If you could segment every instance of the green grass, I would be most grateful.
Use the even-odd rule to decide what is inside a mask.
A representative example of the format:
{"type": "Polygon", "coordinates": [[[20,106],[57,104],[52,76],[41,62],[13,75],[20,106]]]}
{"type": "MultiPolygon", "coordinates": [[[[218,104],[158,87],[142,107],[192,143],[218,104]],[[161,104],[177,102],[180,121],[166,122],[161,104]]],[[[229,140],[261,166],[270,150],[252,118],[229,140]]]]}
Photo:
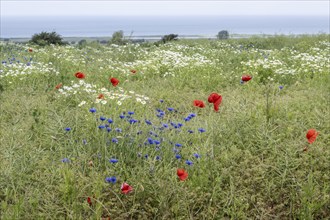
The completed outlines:
{"type": "Polygon", "coordinates": [[[330,122],[329,99],[330,85],[329,62],[329,34],[296,38],[280,36],[274,38],[260,39],[256,38],[224,41],[185,40],[158,46],[150,44],[118,46],[104,46],[91,44],[84,48],[58,46],[41,48],[31,45],[1,45],[1,60],[8,61],[6,65],[1,65],[0,92],[0,219],[99,219],[107,217],[115,219],[330,219],[330,148],[330,122]],[[80,81],[73,76],[78,70],[87,74],[84,81],[117,93],[129,95],[131,91],[151,98],[144,105],[132,98],[123,99],[121,106],[117,104],[117,99],[108,99],[106,104],[94,103],[99,92],[91,93],[81,91],[66,98],[53,88],[59,83],[69,86],[80,81]],[[213,92],[221,94],[223,98],[219,112],[215,112],[212,105],[207,103],[208,95],[213,92]],[[10,66],[8,59],[14,58],[25,65],[32,56],[32,66],[44,65],[33,70],[10,66]],[[114,120],[111,133],[99,129],[101,115],[114,120]],[[136,124],[130,124],[118,116],[123,112],[134,111],[133,117],[141,121],[136,124]],[[314,144],[308,144],[305,135],[310,128],[316,129],[319,134],[314,144]],[[151,120],[156,127],[167,122],[172,129],[157,130],[144,123],[145,119],[151,120]],[[177,168],[185,168],[189,174],[187,181],[179,181],[176,172],[177,168]],[[133,192],[124,196],[119,188],[124,181],[133,186],[133,192]],[[155,145],[144,145],[148,137],[162,141],[158,151],[155,145]],[[109,81],[109,77],[118,77],[122,91],[113,87],[109,81]],[[179,148],[182,159],[177,160],[173,151],[175,142],[184,145],[179,148]],[[199,110],[191,104],[196,99],[203,100],[207,106],[199,110]],[[242,85],[239,80],[243,74],[251,74],[254,79],[242,85]],[[184,123],[180,133],[170,125],[170,121],[184,123]],[[19,73],[32,71],[29,75],[14,76],[10,70],[16,68],[19,73]],[[258,67],[245,65],[248,61],[256,63],[259,58],[264,63],[258,67]],[[105,181],[107,176],[117,176],[117,183],[113,184],[105,181]],[[156,109],[162,109],[166,113],[163,119],[158,119],[156,109]],[[186,122],[182,119],[192,112],[197,116],[186,122]],[[108,160],[115,156],[120,162],[112,165],[108,160]],[[194,161],[192,167],[185,164],[187,159],[194,161]],[[88,111],[94,106],[98,111],[93,114],[88,111]],[[173,107],[178,112],[168,112],[167,107],[173,107]],[[70,163],[63,163],[62,158],[70,158],[70,163]],[[137,69],[137,74],[131,74],[129,69],[137,69]],[[114,128],[121,128],[123,133],[116,133],[114,128]],[[204,128],[207,132],[199,133],[197,128],[204,128]],[[110,142],[115,136],[118,140],[118,144],[110,142]],[[201,154],[201,158],[195,159],[193,153],[201,154]],[[272,60],[280,61],[281,65],[272,64],[272,60]],[[87,202],[88,196],[92,199],[92,207],[87,202]],[[149,130],[157,133],[157,137],[150,135],[149,130]],[[30,47],[34,49],[31,54],[25,50],[30,47]],[[188,134],[187,129],[195,130],[193,134],[188,134]],[[86,101],[86,105],[78,106],[81,101],[86,101]],[[71,127],[71,131],[65,132],[65,127],[71,127]],[[162,160],[154,159],[158,154],[162,160]],[[284,74],[277,73],[281,68],[284,74]],[[289,74],[292,69],[296,74],[289,74]]]}

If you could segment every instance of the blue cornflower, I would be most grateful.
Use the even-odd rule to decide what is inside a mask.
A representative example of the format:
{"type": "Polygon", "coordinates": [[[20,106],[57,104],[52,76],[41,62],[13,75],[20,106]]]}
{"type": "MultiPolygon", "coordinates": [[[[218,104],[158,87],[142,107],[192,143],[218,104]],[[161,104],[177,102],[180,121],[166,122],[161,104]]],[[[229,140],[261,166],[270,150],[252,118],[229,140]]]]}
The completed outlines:
{"type": "Polygon", "coordinates": [[[112,138],[112,142],[114,143],[118,143],[118,139],[116,138],[112,138]]]}
{"type": "Polygon", "coordinates": [[[159,145],[161,142],[158,140],[153,140],[153,143],[157,145],[159,145]]]}
{"type": "Polygon", "coordinates": [[[184,118],[185,121],[190,121],[192,119],[189,117],[184,118]]]}
{"type": "Polygon", "coordinates": [[[107,132],[110,132],[112,129],[109,127],[107,127],[107,132]]]}
{"type": "Polygon", "coordinates": [[[200,128],[197,130],[201,133],[206,132],[206,130],[202,128],[200,128]]]}
{"type": "Polygon", "coordinates": [[[72,129],[70,127],[66,127],[65,129],[66,131],[70,131],[72,129]]]}
{"type": "Polygon", "coordinates": [[[184,125],[181,123],[176,124],[179,126],[177,127],[182,127],[184,125]]]}
{"type": "Polygon", "coordinates": [[[113,122],[114,121],[110,118],[107,120],[109,124],[112,124],[113,122]]]}
{"type": "Polygon", "coordinates": [[[196,114],[195,113],[191,113],[188,117],[192,117],[190,118],[196,117],[196,114]]]}
{"type": "Polygon", "coordinates": [[[130,124],[134,124],[138,122],[138,120],[134,119],[130,119],[129,122],[130,124]]]}
{"type": "Polygon", "coordinates": [[[285,87],[281,85],[282,86],[279,86],[280,91],[281,90],[285,87]]]}
{"type": "Polygon", "coordinates": [[[61,161],[64,163],[69,163],[71,161],[67,158],[63,158],[61,161]]]}
{"type": "Polygon", "coordinates": [[[189,160],[185,160],[187,161],[185,163],[190,166],[193,165],[193,162],[189,160]]]}
{"type": "Polygon", "coordinates": [[[165,101],[161,99],[160,102],[161,103],[163,103],[165,101]]]}
{"type": "Polygon", "coordinates": [[[103,125],[99,125],[98,128],[100,129],[104,129],[106,127],[103,125]]]}
{"type": "Polygon", "coordinates": [[[192,130],[188,130],[189,133],[194,133],[194,131],[192,130]]]}
{"type": "Polygon", "coordinates": [[[122,131],[122,129],[120,128],[115,128],[115,131],[121,133],[122,131]]]}
{"type": "Polygon", "coordinates": [[[89,111],[92,113],[95,113],[96,111],[96,109],[95,108],[91,108],[89,111]]]}
{"type": "Polygon", "coordinates": [[[106,120],[106,117],[102,116],[100,118],[101,122],[102,121],[106,120]]]}
{"type": "Polygon", "coordinates": [[[87,143],[87,141],[85,139],[82,141],[85,146],[87,143]]]}
{"type": "Polygon", "coordinates": [[[154,159],[159,160],[162,158],[160,156],[155,156],[157,157],[154,159]]]}
{"type": "Polygon", "coordinates": [[[196,153],[193,154],[195,158],[200,158],[200,155],[196,153]]]}
{"type": "Polygon", "coordinates": [[[135,113],[133,111],[129,111],[127,112],[129,115],[133,115],[135,113]]]}
{"type": "Polygon", "coordinates": [[[154,142],[152,138],[148,137],[148,139],[147,139],[149,144],[153,144],[154,142]]]}
{"type": "Polygon", "coordinates": [[[178,147],[182,147],[182,144],[178,143],[176,143],[175,146],[178,147]]]}
{"type": "Polygon", "coordinates": [[[30,66],[32,64],[29,62],[25,65],[30,66]]]}
{"type": "Polygon", "coordinates": [[[166,109],[169,109],[167,110],[171,112],[174,111],[174,108],[170,107],[166,109]]]}
{"type": "Polygon", "coordinates": [[[109,160],[109,162],[114,164],[118,162],[118,159],[113,158],[109,160]]]}
{"type": "Polygon", "coordinates": [[[177,154],[175,155],[176,159],[179,159],[177,160],[181,159],[181,155],[177,154]]]}
{"type": "Polygon", "coordinates": [[[113,177],[106,177],[105,180],[107,183],[111,183],[115,184],[117,180],[115,176],[111,176],[113,177]]]}
{"type": "Polygon", "coordinates": [[[122,119],[126,118],[124,117],[126,116],[121,114],[119,117],[122,119]]]}
{"type": "Polygon", "coordinates": [[[168,128],[168,124],[164,124],[166,123],[162,124],[164,126],[162,127],[168,128]]]}
{"type": "Polygon", "coordinates": [[[146,159],[148,159],[148,154],[145,154],[144,157],[146,159]]]}
{"type": "Polygon", "coordinates": [[[152,125],[152,122],[151,121],[146,119],[145,122],[146,124],[151,125],[152,125]]]}

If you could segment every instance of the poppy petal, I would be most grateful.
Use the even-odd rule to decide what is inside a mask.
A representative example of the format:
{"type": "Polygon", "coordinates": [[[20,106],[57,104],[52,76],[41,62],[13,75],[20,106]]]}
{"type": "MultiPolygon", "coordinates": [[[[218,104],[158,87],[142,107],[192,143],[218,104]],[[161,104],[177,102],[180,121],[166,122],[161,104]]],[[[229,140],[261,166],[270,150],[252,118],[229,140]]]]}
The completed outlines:
{"type": "Polygon", "coordinates": [[[193,105],[200,108],[204,108],[205,106],[204,102],[201,100],[194,100],[193,103],[193,105]]]}
{"type": "Polygon", "coordinates": [[[309,129],[306,134],[307,141],[311,144],[315,141],[317,136],[318,136],[319,133],[314,129],[309,129]]]}
{"type": "Polygon", "coordinates": [[[111,78],[110,81],[115,88],[119,83],[119,80],[115,78],[111,78]]]}

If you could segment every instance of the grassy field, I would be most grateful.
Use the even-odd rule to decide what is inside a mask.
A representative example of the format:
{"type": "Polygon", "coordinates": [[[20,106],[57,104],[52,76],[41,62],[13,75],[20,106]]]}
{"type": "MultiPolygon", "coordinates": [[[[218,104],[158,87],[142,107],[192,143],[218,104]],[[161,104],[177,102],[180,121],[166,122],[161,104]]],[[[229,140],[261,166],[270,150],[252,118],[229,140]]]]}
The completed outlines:
{"type": "Polygon", "coordinates": [[[329,67],[330,43],[329,35],[318,36],[255,38],[218,41],[214,40],[182,40],[157,46],[151,43],[107,46],[91,43],[82,48],[71,46],[58,46],[40,47],[22,44],[1,44],[0,89],[0,219],[234,219],[330,219],[330,113],[329,109],[330,79],[329,67]],[[215,111],[208,98],[212,92],[223,96],[219,111],[215,111]],[[310,128],[318,132],[315,142],[309,143],[305,135],[310,128]],[[180,179],[177,169],[184,169],[189,177],[180,179]],[[193,105],[194,100],[204,101],[205,107],[200,108],[193,105]],[[242,76],[247,74],[253,77],[250,81],[241,82],[242,76]],[[111,85],[110,78],[116,78],[120,83],[116,86],[111,85]],[[126,189],[122,189],[123,182],[129,184],[126,189]]]}

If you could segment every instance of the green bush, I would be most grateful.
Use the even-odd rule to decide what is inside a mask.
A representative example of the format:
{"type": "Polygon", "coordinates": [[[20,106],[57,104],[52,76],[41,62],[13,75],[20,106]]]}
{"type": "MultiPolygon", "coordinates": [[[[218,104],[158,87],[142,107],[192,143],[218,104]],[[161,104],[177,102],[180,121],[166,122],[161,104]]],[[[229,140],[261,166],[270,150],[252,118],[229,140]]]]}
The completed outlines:
{"type": "Polygon", "coordinates": [[[31,41],[30,39],[30,43],[32,43],[36,44],[40,46],[44,46],[52,44],[57,45],[64,45],[68,43],[64,42],[61,36],[55,32],[47,33],[49,32],[41,32],[41,33],[33,35],[31,41]]]}
{"type": "Polygon", "coordinates": [[[219,32],[217,36],[218,39],[228,39],[229,37],[229,32],[227,30],[223,30],[219,32]]]}
{"type": "Polygon", "coordinates": [[[124,33],[121,29],[120,31],[114,32],[110,41],[109,40],[109,44],[112,44],[123,45],[127,43],[127,40],[124,40],[124,33]]]}

